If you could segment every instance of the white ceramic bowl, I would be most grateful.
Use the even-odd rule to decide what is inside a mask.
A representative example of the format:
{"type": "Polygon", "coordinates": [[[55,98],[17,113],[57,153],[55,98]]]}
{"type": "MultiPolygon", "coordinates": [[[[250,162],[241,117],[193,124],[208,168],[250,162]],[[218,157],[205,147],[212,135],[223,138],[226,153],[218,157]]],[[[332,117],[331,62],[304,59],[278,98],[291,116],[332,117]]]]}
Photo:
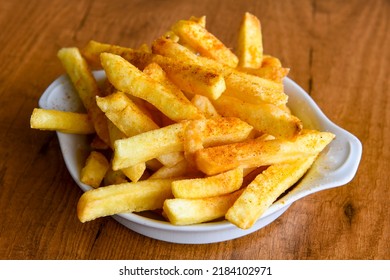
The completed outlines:
{"type": "MultiPolygon", "coordinates": [[[[176,226],[164,221],[159,220],[133,213],[115,214],[113,218],[128,228],[143,235],[156,239],[174,243],[193,244],[201,244],[219,242],[234,239],[249,234],[262,228],[276,219],[287,210],[292,203],[303,197],[319,191],[343,185],[351,181],[357,170],[362,155],[362,145],[356,137],[333,123],[328,119],[305,91],[290,79],[284,79],[285,91],[289,96],[288,104],[294,114],[302,120],[305,128],[311,128],[334,133],[336,137],[321,154],[312,167],[293,189],[275,202],[261,218],[257,221],[253,227],[247,230],[243,230],[226,221],[214,222],[185,226],[176,226]]],[[[80,171],[90,150],[86,136],[60,133],[58,131],[57,135],[66,166],[74,180],[83,191],[90,189],[90,187],[80,182],[79,177],[80,171]]],[[[41,108],[71,111],[83,111],[82,105],[67,76],[63,75],[54,81],[46,90],[39,100],[39,104],[41,108]]],[[[98,81],[103,81],[105,77],[104,71],[95,71],[94,75],[98,81]]]]}

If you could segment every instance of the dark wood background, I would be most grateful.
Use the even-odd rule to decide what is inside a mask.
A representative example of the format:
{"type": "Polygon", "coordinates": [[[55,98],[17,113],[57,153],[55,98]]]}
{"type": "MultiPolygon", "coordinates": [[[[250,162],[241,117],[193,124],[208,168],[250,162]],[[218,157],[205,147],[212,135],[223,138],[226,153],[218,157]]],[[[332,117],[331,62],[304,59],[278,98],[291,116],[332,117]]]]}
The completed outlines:
{"type": "Polygon", "coordinates": [[[312,0],[286,1],[228,1],[204,0],[200,1],[104,0],[78,1],[74,0],[32,1],[1,0],[0,5],[0,142],[0,259],[390,259],[390,192],[388,174],[390,157],[389,140],[390,12],[390,2],[386,0],[368,1],[318,1],[312,0]],[[81,191],[72,180],[64,164],[55,133],[29,129],[29,117],[46,87],[64,71],[56,56],[57,49],[72,46],[82,47],[90,39],[133,47],[148,43],[166,31],[175,21],[195,16],[207,15],[207,28],[229,46],[235,48],[239,23],[245,11],[255,14],[262,22],[265,52],[280,58],[284,66],[291,68],[290,77],[303,87],[334,122],[357,136],[363,142],[363,157],[356,177],[346,186],[317,193],[296,202],[278,219],[268,226],[252,234],[236,240],[206,245],[186,245],[172,244],[147,238],[131,231],[109,217],[83,224],[76,218],[76,207],[81,191]]]}

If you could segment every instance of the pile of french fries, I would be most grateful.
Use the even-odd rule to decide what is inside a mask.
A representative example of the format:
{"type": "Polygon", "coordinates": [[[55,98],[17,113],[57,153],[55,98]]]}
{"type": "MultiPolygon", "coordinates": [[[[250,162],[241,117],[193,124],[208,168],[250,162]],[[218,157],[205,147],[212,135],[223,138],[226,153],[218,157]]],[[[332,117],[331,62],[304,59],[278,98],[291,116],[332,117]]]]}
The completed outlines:
{"type": "Polygon", "coordinates": [[[293,186],[308,170],[321,152],[336,137],[332,133],[306,129],[298,118],[292,114],[287,105],[288,97],[284,92],[282,80],[289,72],[276,57],[264,54],[260,21],[253,14],[245,13],[238,31],[238,46],[235,53],[207,30],[205,17],[180,20],[149,46],[145,44],[137,49],[91,41],[82,50],[75,47],[59,49],[58,56],[85,108],[85,113],[65,112],[35,108],[31,117],[31,128],[79,134],[92,134],[91,151],[80,174],[80,181],[92,187],[80,197],[77,209],[78,218],[83,222],[119,213],[158,210],[166,220],[175,225],[187,225],[225,219],[242,229],[250,228],[280,195],[293,186]],[[102,68],[106,75],[105,84],[99,87],[91,69],[102,68]]]}

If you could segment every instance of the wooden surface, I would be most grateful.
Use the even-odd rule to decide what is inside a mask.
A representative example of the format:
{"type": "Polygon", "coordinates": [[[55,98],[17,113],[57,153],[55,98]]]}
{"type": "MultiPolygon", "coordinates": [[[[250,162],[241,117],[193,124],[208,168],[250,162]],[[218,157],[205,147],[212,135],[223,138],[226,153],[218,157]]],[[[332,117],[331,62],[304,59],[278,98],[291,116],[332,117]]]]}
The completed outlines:
{"type": "Polygon", "coordinates": [[[386,0],[370,1],[234,1],[153,1],[97,0],[93,1],[57,0],[50,1],[2,0],[0,4],[0,102],[0,259],[390,259],[390,184],[388,180],[390,127],[389,79],[390,73],[390,2],[386,0]],[[133,232],[108,217],[84,224],[80,223],[76,216],[76,205],[81,193],[66,169],[55,133],[29,129],[29,117],[46,87],[64,71],[55,54],[60,47],[73,46],[82,47],[90,39],[133,47],[150,42],[177,20],[206,14],[208,28],[228,46],[235,47],[239,22],[245,10],[255,14],[262,22],[265,52],[280,58],[284,66],[291,68],[290,77],[303,87],[334,122],[357,136],[363,144],[362,160],[355,178],[345,186],[317,193],[296,202],[275,222],[252,234],[236,240],[206,245],[177,245],[150,239],[133,232]]]}

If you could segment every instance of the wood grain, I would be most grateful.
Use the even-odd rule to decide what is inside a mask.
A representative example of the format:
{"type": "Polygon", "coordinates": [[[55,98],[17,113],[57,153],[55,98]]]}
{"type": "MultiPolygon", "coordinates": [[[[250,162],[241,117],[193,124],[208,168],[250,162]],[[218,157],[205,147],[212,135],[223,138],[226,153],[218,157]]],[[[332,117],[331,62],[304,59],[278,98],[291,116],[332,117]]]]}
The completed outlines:
{"type": "Polygon", "coordinates": [[[211,0],[194,1],[90,0],[17,1],[1,0],[0,5],[0,95],[1,101],[0,124],[0,259],[390,259],[390,187],[387,174],[390,167],[390,126],[389,84],[390,68],[390,2],[386,0],[362,1],[311,1],[307,0],[293,1],[223,1],[211,0]],[[259,17],[262,23],[265,52],[279,57],[285,66],[291,68],[290,77],[303,87],[334,122],[357,136],[363,144],[363,157],[356,177],[345,186],[317,193],[296,202],[277,220],[263,229],[239,239],[207,245],[182,245],[153,240],[130,231],[110,218],[103,218],[82,225],[76,218],[76,205],[81,192],[73,181],[64,164],[55,133],[30,130],[29,117],[46,87],[64,71],[56,57],[59,47],[74,46],[82,47],[90,39],[133,47],[152,41],[178,19],[207,15],[207,27],[227,45],[235,49],[239,22],[245,10],[259,17]]]}

